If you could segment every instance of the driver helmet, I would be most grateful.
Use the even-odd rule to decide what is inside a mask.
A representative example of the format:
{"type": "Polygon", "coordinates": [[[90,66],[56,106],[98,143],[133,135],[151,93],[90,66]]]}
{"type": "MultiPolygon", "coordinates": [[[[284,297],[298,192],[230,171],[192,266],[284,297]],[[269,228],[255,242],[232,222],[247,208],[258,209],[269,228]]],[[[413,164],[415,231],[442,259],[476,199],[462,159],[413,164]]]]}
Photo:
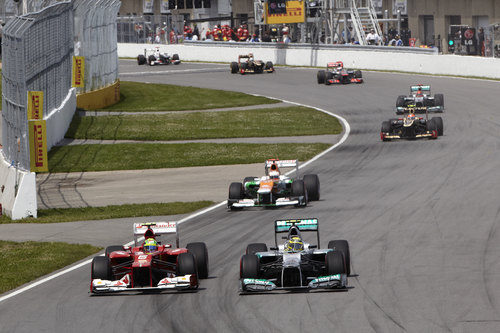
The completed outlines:
{"type": "Polygon", "coordinates": [[[293,236],[285,243],[284,247],[284,251],[286,252],[290,252],[294,253],[296,252],[300,252],[304,250],[304,244],[300,237],[294,236],[293,236]]]}
{"type": "Polygon", "coordinates": [[[410,120],[415,120],[415,114],[411,113],[410,113],[407,118],[410,120]]]}
{"type": "Polygon", "coordinates": [[[280,175],[278,171],[270,171],[269,174],[270,179],[274,179],[273,180],[279,179],[280,175]]]}
{"type": "Polygon", "coordinates": [[[158,250],[158,244],[154,238],[149,238],[145,240],[143,247],[145,253],[152,253],[158,250]]]}

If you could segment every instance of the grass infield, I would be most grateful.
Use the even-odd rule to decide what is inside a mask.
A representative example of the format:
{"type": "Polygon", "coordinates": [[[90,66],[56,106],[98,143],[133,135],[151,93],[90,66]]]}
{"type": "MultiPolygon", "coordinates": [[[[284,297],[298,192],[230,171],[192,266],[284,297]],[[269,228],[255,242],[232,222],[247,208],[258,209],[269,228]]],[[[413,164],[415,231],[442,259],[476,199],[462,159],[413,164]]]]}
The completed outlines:
{"type": "Polygon", "coordinates": [[[189,213],[213,205],[214,201],[197,201],[193,202],[179,202],[159,203],[137,204],[113,205],[102,207],[89,207],[75,208],[53,209],[42,209],[38,210],[38,218],[28,218],[17,220],[12,220],[4,214],[0,218],[0,224],[15,223],[51,223],[111,219],[130,217],[155,216],[161,216],[183,214],[189,213]]]}
{"type": "Polygon", "coordinates": [[[130,170],[203,166],[241,164],[259,163],[269,158],[290,159],[298,159],[304,162],[332,145],[319,143],[307,144],[288,143],[280,144],[225,144],[203,143],[169,144],[149,143],[136,144],[82,145],[54,147],[49,153],[48,162],[50,172],[78,172],[97,171],[130,170]]]}
{"type": "Polygon", "coordinates": [[[76,114],[65,137],[77,139],[117,140],[142,140],[146,141],[165,140],[207,139],[214,138],[258,137],[316,135],[341,133],[342,127],[336,118],[311,108],[295,107],[286,107],[237,111],[180,113],[109,116],[92,116],[80,117],[76,114]]]}
{"type": "Polygon", "coordinates": [[[141,111],[160,111],[193,110],[246,106],[278,103],[281,101],[262,97],[254,96],[242,93],[219,90],[163,84],[142,83],[127,81],[120,81],[120,102],[101,110],[108,111],[132,111],[136,112],[141,111]]]}
{"type": "Polygon", "coordinates": [[[101,248],[85,244],[70,244],[58,242],[22,242],[0,241],[0,293],[8,291],[56,270],[64,267],[100,251],[101,248]]]}

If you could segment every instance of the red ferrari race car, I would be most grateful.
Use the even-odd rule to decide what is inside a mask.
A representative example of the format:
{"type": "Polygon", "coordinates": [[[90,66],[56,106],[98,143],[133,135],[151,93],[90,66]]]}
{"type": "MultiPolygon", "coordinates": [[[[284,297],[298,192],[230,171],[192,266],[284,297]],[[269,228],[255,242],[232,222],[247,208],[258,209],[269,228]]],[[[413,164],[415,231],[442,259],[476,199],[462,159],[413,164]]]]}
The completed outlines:
{"type": "Polygon", "coordinates": [[[157,222],[155,223],[134,223],[134,246],[110,246],[106,248],[104,256],[95,256],[92,262],[90,292],[94,294],[103,293],[121,292],[126,291],[171,290],[198,289],[199,279],[208,278],[208,253],[205,243],[199,242],[187,244],[186,248],[179,248],[179,239],[176,222],[157,222]],[[170,244],[162,244],[161,237],[169,234],[175,234],[175,248],[170,244]],[[143,237],[144,241],[140,242],[143,237]]]}
{"type": "Polygon", "coordinates": [[[361,71],[359,70],[345,69],[341,60],[340,61],[327,63],[326,70],[322,70],[318,71],[317,76],[317,80],[318,84],[324,84],[328,85],[333,84],[342,84],[357,83],[359,84],[364,82],[363,80],[361,71]]]}

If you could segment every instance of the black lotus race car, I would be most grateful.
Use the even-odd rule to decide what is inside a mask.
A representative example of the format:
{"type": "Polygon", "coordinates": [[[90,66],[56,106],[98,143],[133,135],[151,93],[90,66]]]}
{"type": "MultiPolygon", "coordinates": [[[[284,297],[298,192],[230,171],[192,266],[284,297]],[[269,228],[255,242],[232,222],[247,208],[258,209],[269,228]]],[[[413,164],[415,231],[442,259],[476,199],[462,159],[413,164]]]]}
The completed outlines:
{"type": "Polygon", "coordinates": [[[361,71],[359,70],[345,69],[341,60],[336,62],[331,62],[327,64],[326,70],[322,70],[318,71],[317,76],[317,80],[318,84],[324,84],[328,85],[333,84],[342,84],[357,83],[359,84],[364,82],[363,80],[361,71]]]}
{"type": "Polygon", "coordinates": [[[435,112],[440,113],[444,111],[444,94],[439,94],[431,95],[431,89],[430,85],[423,85],[419,84],[410,87],[410,95],[408,96],[402,95],[398,96],[396,103],[396,114],[403,114],[406,112],[416,113],[435,112]]]}
{"type": "Polygon", "coordinates": [[[389,141],[393,139],[413,139],[422,138],[437,139],[438,137],[443,135],[443,119],[440,117],[434,117],[429,120],[426,113],[426,117],[418,117],[413,113],[407,113],[401,118],[395,118],[382,122],[381,130],[380,134],[382,141],[389,141]]]}
{"type": "Polygon", "coordinates": [[[347,277],[350,273],[350,260],[349,245],[346,240],[333,240],[328,243],[328,248],[324,249],[320,248],[318,225],[318,219],[312,218],[300,219],[279,220],[275,221],[275,246],[268,249],[266,243],[254,243],[247,246],[246,253],[242,257],[240,263],[240,292],[260,292],[284,289],[347,289],[347,277]],[[306,232],[315,232],[317,236],[317,243],[313,245],[305,242],[301,235],[306,232]],[[287,233],[284,244],[278,245],[277,237],[278,233],[287,233]]]}
{"type": "Polygon", "coordinates": [[[250,53],[246,55],[238,55],[238,62],[231,62],[230,67],[232,74],[239,73],[243,75],[247,73],[264,73],[262,72],[273,73],[274,71],[274,67],[272,62],[268,60],[265,64],[262,60],[255,60],[253,55],[254,54],[250,53]]]}
{"type": "Polygon", "coordinates": [[[159,47],[155,47],[154,49],[144,49],[144,53],[137,56],[138,65],[149,64],[150,66],[161,65],[168,65],[172,64],[177,65],[181,63],[179,59],[179,55],[174,53],[171,57],[169,54],[160,52],[159,47]]]}

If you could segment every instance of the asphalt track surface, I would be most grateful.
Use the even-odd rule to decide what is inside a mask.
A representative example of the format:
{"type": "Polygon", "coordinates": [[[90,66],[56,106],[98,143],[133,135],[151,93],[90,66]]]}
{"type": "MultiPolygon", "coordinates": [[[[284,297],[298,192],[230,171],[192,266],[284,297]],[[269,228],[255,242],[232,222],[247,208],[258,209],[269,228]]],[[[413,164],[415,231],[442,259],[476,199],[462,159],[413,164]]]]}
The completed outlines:
{"type": "MultiPolygon", "coordinates": [[[[275,74],[239,76],[229,74],[229,66],[202,64],[186,64],[176,67],[141,67],[145,71],[166,70],[165,74],[126,76],[125,72],[138,71],[134,61],[121,61],[121,78],[233,90],[266,95],[323,108],[345,117],[351,126],[351,134],[345,143],[308,166],[300,173],[318,173],[321,183],[321,200],[301,209],[259,209],[231,212],[222,207],[186,222],[180,226],[181,244],[192,241],[205,241],[210,251],[210,278],[202,281],[200,290],[194,293],[173,293],[145,295],[121,295],[90,297],[88,293],[90,266],[86,265],[0,303],[0,332],[377,332],[500,332],[500,232],[499,228],[500,162],[499,82],[397,74],[364,72],[366,83],[362,85],[332,86],[316,85],[314,69],[278,68],[275,74]],[[240,296],[237,290],[240,258],[249,242],[273,243],[272,223],[277,218],[318,217],[323,247],[332,239],[347,239],[351,247],[352,271],[347,292],[280,293],[275,294],[240,296]],[[444,136],[437,140],[381,142],[379,138],[380,123],[392,117],[396,96],[406,93],[410,85],[416,83],[431,84],[434,92],[445,93],[444,136]],[[178,69],[188,70],[177,74],[169,71],[178,69]]],[[[120,242],[127,243],[132,237],[124,237],[120,242]]]]}

